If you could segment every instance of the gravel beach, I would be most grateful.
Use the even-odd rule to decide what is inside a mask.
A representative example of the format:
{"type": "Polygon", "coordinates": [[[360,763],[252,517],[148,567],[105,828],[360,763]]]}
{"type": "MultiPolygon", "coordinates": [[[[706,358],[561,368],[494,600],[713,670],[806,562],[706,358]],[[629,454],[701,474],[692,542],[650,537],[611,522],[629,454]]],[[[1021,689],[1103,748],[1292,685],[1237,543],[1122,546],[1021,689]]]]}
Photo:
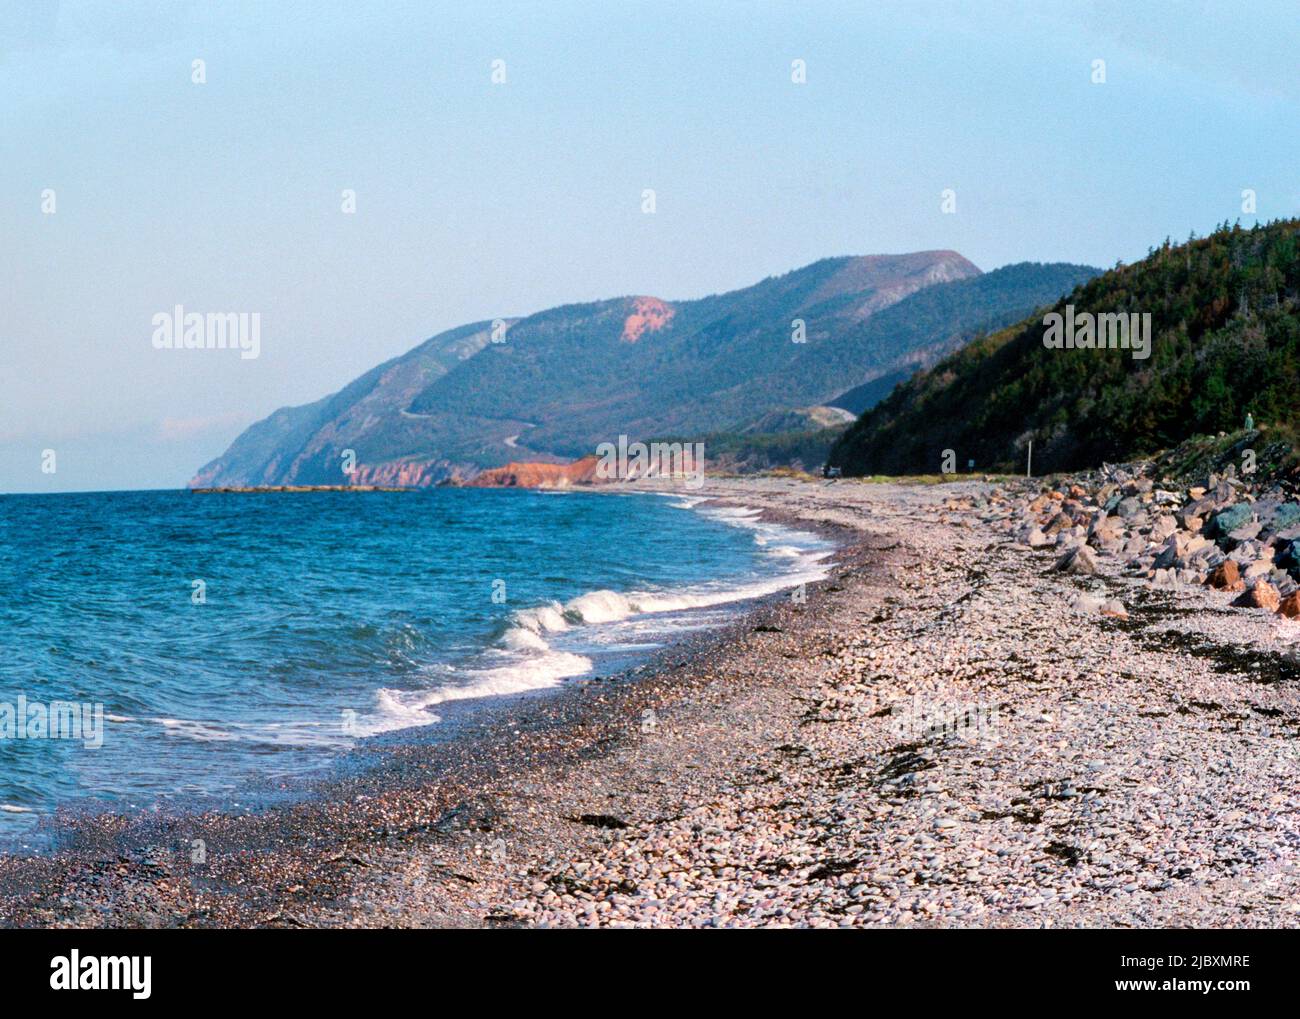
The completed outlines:
{"type": "Polygon", "coordinates": [[[49,857],[0,859],[0,921],[19,926],[632,926],[1291,927],[1300,923],[1300,701],[1295,679],[1300,622],[1261,608],[1232,607],[1233,592],[1161,573],[1154,583],[1122,555],[1085,553],[1089,569],[1070,568],[1078,543],[1025,536],[1033,489],[975,481],[922,485],[767,478],[711,481],[698,493],[833,533],[841,543],[829,580],[767,601],[728,629],[667,650],[633,673],[465,717],[460,724],[475,737],[442,743],[413,733],[380,742],[353,776],[324,783],[311,798],[250,813],[77,819],[49,857]]]}

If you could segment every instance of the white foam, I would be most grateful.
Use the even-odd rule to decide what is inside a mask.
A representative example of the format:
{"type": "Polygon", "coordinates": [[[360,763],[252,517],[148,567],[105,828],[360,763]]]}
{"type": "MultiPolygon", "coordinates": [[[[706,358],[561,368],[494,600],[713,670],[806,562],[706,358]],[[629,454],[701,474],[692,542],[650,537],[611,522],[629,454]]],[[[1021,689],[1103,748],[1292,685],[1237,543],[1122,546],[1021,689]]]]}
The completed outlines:
{"type": "Polygon", "coordinates": [[[280,723],[215,722],[189,719],[155,718],[146,720],[162,726],[169,735],[187,738],[197,742],[236,742],[285,746],[313,747],[346,745],[348,741],[337,734],[338,724],[303,721],[280,723]]]}
{"type": "Polygon", "coordinates": [[[239,738],[234,734],[213,724],[190,720],[167,718],[155,719],[168,731],[202,742],[218,742],[235,741],[239,738]]]}
{"type": "Polygon", "coordinates": [[[515,694],[556,686],[562,681],[591,671],[594,663],[586,656],[560,651],[548,651],[517,656],[501,651],[491,652],[505,659],[501,665],[461,671],[462,682],[443,684],[429,690],[405,691],[384,688],[378,691],[375,714],[358,723],[357,734],[368,735],[435,723],[442,719],[429,709],[450,701],[515,694]]]}
{"type": "Polygon", "coordinates": [[[571,600],[565,606],[565,617],[575,622],[588,623],[602,623],[624,619],[639,610],[626,596],[613,591],[599,590],[582,595],[571,600]]]}
{"type": "Polygon", "coordinates": [[[546,650],[549,646],[545,640],[535,631],[522,627],[514,627],[507,631],[503,636],[501,640],[502,645],[508,649],[521,651],[528,650],[546,650]]]}
{"type": "Polygon", "coordinates": [[[674,622],[644,623],[638,617],[660,614],[681,613],[764,597],[798,585],[826,578],[832,549],[814,536],[762,520],[760,511],[748,507],[704,505],[709,499],[686,497],[676,504],[731,525],[750,529],[759,548],[786,563],[779,574],[731,585],[703,584],[675,590],[620,592],[604,589],[584,593],[563,604],[554,602],[517,611],[495,648],[485,652],[471,667],[458,669],[444,663],[431,668],[430,674],[441,674],[447,680],[424,690],[381,689],[377,692],[375,710],[367,719],[358,721],[356,734],[366,735],[440,722],[433,708],[449,701],[514,694],[551,687],[592,670],[593,660],[581,654],[552,648],[547,638],[579,627],[592,629],[586,641],[610,649],[642,649],[656,645],[643,639],[642,633],[702,628],[713,623],[688,616],[674,622]]]}
{"type": "Polygon", "coordinates": [[[562,631],[569,627],[564,615],[565,607],[558,602],[551,602],[545,605],[519,611],[515,615],[516,625],[537,633],[562,631]]]}

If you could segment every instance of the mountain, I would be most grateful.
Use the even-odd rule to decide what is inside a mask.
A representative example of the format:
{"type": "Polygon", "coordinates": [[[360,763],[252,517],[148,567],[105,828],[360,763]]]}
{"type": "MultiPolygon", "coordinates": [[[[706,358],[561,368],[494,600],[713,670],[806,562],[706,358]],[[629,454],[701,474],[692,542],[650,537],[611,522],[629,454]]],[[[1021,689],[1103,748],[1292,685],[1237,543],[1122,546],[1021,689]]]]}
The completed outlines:
{"type": "Polygon", "coordinates": [[[355,484],[426,485],[515,461],[556,462],[578,459],[623,433],[634,439],[741,432],[767,414],[822,406],[877,377],[910,372],[979,330],[1014,319],[1096,272],[1077,266],[1017,266],[985,274],[954,251],[909,254],[830,258],[734,292],[676,303],[644,296],[559,307],[516,320],[470,324],[437,336],[356,379],[338,393],[306,406],[282,409],[246,430],[222,456],[200,469],[191,486],[338,483],[346,450],[356,454],[355,484]]]}
{"type": "Polygon", "coordinates": [[[882,311],[857,327],[855,333],[834,353],[845,378],[853,377],[852,360],[868,350],[895,369],[871,377],[828,402],[857,414],[887,396],[896,383],[911,376],[916,370],[959,348],[978,333],[995,330],[1018,321],[1038,307],[1050,303],[1079,284],[1097,276],[1101,270],[1086,265],[1025,263],[1014,264],[945,286],[929,287],[882,311]]]}
{"type": "Polygon", "coordinates": [[[1059,321],[1038,312],[1019,324],[979,339],[898,387],[888,398],[864,414],[835,444],[828,460],[849,475],[936,473],[948,448],[962,467],[973,458],[978,470],[1024,471],[1031,439],[1034,473],[1074,470],[1144,456],[1179,444],[1190,436],[1239,429],[1249,411],[1257,421],[1290,431],[1300,423],[1295,394],[1300,385],[1300,221],[1288,220],[1248,229],[1224,226],[1210,236],[1174,246],[1167,241],[1137,265],[1121,266],[1081,285],[1046,311],[1062,317],[1059,321]],[[1150,316],[1149,358],[1132,349],[1048,346],[1073,322],[1082,341],[1086,322],[1115,329],[1116,314],[1150,316]]]}

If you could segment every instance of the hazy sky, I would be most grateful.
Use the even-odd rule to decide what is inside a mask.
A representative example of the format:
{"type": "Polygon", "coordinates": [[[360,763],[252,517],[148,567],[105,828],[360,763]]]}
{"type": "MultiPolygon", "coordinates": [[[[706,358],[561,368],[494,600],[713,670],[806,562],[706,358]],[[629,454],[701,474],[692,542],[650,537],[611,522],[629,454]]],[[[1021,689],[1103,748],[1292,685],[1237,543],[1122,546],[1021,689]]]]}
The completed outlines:
{"type": "Polygon", "coordinates": [[[0,1],[0,492],[180,486],[250,423],[282,405],[312,401],[438,331],[462,323],[628,293],[685,299],[742,286],[826,256],[954,248],[985,269],[1020,260],[1134,261],[1159,241],[1241,218],[1241,190],[1255,189],[1261,221],[1300,211],[1300,4],[1106,3],[638,3],[376,3],[67,3],[0,1]],[[262,355],[153,349],[151,317],[180,303],[189,310],[260,312],[262,355]],[[942,189],[956,189],[957,214],[940,213],[942,189]],[[57,474],[41,474],[42,450],[57,451],[57,474]],[[657,213],[641,213],[642,189],[656,190],[657,213]],[[806,61],[806,85],[790,81],[794,59],[806,61]],[[341,212],[343,189],[356,191],[356,213],[341,212]],[[193,60],[205,61],[206,84],[192,83],[193,60]],[[505,61],[506,83],[491,82],[493,60],[505,61]],[[1105,60],[1105,84],[1091,82],[1096,59],[1105,60]],[[45,190],[54,190],[55,213],[42,210],[45,190]]]}

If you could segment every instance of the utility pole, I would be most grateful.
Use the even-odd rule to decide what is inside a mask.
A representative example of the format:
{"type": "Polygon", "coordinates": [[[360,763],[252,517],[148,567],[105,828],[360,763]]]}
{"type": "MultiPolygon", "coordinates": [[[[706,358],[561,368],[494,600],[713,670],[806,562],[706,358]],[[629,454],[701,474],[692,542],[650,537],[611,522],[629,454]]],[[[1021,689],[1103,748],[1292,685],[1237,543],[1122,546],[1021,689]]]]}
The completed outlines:
{"type": "Polygon", "coordinates": [[[1032,476],[1032,438],[1028,443],[1028,453],[1026,477],[1028,478],[1032,476]]]}

